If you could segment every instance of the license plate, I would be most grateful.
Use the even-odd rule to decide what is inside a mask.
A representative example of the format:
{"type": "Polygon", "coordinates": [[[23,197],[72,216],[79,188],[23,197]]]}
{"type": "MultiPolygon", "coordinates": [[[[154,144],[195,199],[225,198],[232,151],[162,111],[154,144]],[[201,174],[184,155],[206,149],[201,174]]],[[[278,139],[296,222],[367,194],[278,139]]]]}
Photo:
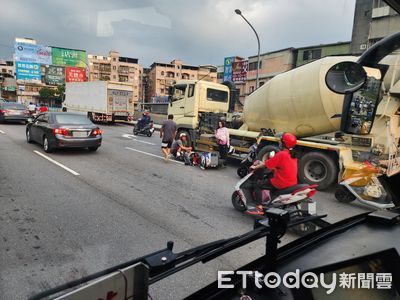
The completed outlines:
{"type": "Polygon", "coordinates": [[[80,131],[77,131],[73,132],[73,137],[87,137],[88,135],[86,131],[82,132],[80,131]]]}
{"type": "Polygon", "coordinates": [[[310,202],[312,203],[308,203],[308,213],[311,215],[316,215],[317,211],[316,210],[316,202],[310,202]]]}

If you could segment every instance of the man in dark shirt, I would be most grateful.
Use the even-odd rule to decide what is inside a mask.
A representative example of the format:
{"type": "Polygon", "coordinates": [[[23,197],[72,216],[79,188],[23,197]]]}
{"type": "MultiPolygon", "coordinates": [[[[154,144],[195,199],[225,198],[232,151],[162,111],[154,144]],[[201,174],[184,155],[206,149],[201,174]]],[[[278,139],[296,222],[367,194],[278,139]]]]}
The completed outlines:
{"type": "Polygon", "coordinates": [[[164,155],[164,159],[167,161],[170,157],[170,149],[175,138],[177,129],[177,125],[176,124],[173,120],[173,115],[169,114],[171,115],[168,115],[168,120],[167,120],[163,123],[161,128],[160,131],[160,137],[162,140],[161,148],[164,155]]]}

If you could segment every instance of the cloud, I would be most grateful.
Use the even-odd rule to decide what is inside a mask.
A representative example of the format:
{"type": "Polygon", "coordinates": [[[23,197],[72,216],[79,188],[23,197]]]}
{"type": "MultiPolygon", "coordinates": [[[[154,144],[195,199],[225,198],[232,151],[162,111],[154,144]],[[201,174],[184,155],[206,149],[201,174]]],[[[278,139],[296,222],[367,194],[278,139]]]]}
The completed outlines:
{"type": "Polygon", "coordinates": [[[122,55],[139,58],[139,62],[146,67],[155,61],[168,62],[175,58],[183,59],[187,64],[222,64],[225,56],[237,55],[245,57],[256,54],[257,49],[256,39],[251,29],[242,18],[234,13],[234,9],[239,8],[256,29],[261,40],[261,53],[292,46],[296,47],[350,40],[354,10],[355,0],[254,0],[250,1],[240,0],[173,0],[169,1],[155,0],[130,1],[120,0],[111,1],[105,0],[70,1],[48,0],[36,1],[12,0],[5,3],[0,12],[0,58],[12,58],[13,41],[16,36],[37,38],[38,42],[47,45],[84,49],[90,53],[104,55],[110,50],[118,50],[122,55]]]}

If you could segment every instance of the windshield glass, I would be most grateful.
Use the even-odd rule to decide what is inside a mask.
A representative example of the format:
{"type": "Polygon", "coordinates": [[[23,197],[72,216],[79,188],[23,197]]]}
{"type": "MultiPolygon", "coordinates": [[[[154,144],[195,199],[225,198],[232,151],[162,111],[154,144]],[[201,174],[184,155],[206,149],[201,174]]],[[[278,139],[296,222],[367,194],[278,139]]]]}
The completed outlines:
{"type": "Polygon", "coordinates": [[[62,114],[56,114],[55,117],[56,122],[60,124],[64,124],[81,125],[88,125],[93,123],[85,116],[78,115],[62,114]]]}
{"type": "MultiPolygon", "coordinates": [[[[134,0],[45,0],[39,1],[3,0],[0,9],[0,299],[26,299],[36,293],[165,248],[168,241],[173,241],[177,252],[218,240],[240,235],[254,229],[254,220],[265,218],[265,210],[273,206],[301,215],[326,215],[325,222],[333,223],[372,210],[391,208],[400,193],[396,178],[400,178],[400,49],[376,63],[373,57],[400,45],[400,16],[382,0],[134,0]],[[348,63],[366,68],[369,77],[361,88],[350,95],[337,94],[326,85],[326,74],[335,64],[348,63]],[[368,53],[393,33],[392,44],[368,53]]],[[[204,264],[198,264],[151,286],[148,296],[157,299],[182,299],[217,279],[217,270],[235,270],[259,258],[265,251],[265,240],[257,240],[204,264]]],[[[280,247],[318,231],[325,223],[289,227],[281,239],[280,247]]],[[[125,292],[119,290],[117,298],[111,289],[90,298],[115,300],[125,292]]],[[[342,259],[338,252],[332,251],[333,259],[342,259]]],[[[347,77],[353,87],[358,79],[347,77]]]]}
{"type": "Polygon", "coordinates": [[[6,103],[1,103],[0,106],[1,107],[5,109],[23,110],[25,109],[25,106],[19,103],[10,103],[4,102],[6,103]]]}

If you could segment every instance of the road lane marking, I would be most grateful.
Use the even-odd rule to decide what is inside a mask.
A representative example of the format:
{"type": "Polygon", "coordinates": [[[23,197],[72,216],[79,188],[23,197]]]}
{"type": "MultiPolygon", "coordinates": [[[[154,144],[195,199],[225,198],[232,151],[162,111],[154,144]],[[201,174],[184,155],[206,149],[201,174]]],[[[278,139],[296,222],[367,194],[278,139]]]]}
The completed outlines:
{"type": "Polygon", "coordinates": [[[60,163],[51,158],[44,154],[36,150],[32,151],[39,155],[56,165],[71,173],[76,176],[80,175],[80,174],[71,169],[60,163]]]}
{"type": "Polygon", "coordinates": [[[1,130],[0,131],[1,134],[5,134],[5,132],[1,130]]]}
{"type": "MultiPolygon", "coordinates": [[[[161,159],[165,160],[164,159],[164,157],[162,156],[157,155],[150,153],[139,150],[133,148],[127,147],[125,147],[125,149],[137,152],[143,154],[154,157],[161,159]]],[[[180,161],[177,161],[173,159],[172,159],[169,161],[176,163],[184,165],[184,163],[180,161]]]]}
{"type": "Polygon", "coordinates": [[[153,145],[157,145],[154,143],[145,141],[136,139],[134,137],[136,136],[129,134],[123,134],[122,137],[130,139],[134,141],[140,142],[146,144],[153,145]]]}

